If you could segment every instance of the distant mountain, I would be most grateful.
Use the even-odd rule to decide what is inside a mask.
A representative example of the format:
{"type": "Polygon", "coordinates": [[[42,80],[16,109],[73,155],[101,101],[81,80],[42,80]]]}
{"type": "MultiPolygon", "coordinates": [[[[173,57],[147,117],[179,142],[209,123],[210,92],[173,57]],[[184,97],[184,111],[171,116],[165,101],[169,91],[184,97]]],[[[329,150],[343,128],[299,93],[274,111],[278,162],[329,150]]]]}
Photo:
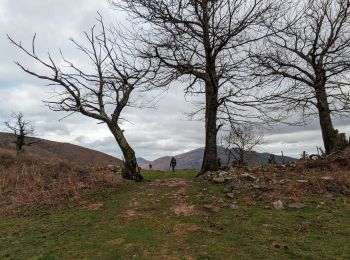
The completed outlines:
{"type": "MultiPolygon", "coordinates": [[[[199,148],[186,153],[180,154],[175,156],[177,163],[176,169],[200,169],[202,165],[202,161],[204,153],[204,148],[199,148]]],[[[140,167],[147,169],[149,164],[151,162],[153,169],[158,170],[166,170],[170,169],[170,164],[171,156],[166,156],[144,164],[139,163],[140,167]]],[[[247,161],[250,166],[257,166],[262,164],[266,164],[270,155],[269,153],[265,153],[249,152],[247,155],[247,161]]],[[[224,164],[227,164],[228,160],[228,151],[220,146],[218,149],[218,154],[224,164]]],[[[290,162],[297,160],[294,158],[288,157],[284,157],[285,162],[290,162]]],[[[282,156],[277,156],[276,154],[275,158],[278,163],[282,163],[282,156]]]]}
{"type": "MultiPolygon", "coordinates": [[[[72,144],[56,142],[32,137],[28,137],[26,140],[27,143],[34,143],[30,146],[24,146],[23,150],[25,153],[32,154],[39,156],[43,158],[54,159],[64,159],[84,165],[95,166],[119,165],[123,162],[119,159],[104,153],[72,144]]],[[[12,134],[0,132],[0,148],[15,150],[15,143],[14,145],[15,138],[12,134]]]]}
{"type": "Polygon", "coordinates": [[[138,165],[147,165],[147,168],[148,166],[150,162],[150,161],[147,160],[141,157],[138,157],[137,160],[138,165]]]}

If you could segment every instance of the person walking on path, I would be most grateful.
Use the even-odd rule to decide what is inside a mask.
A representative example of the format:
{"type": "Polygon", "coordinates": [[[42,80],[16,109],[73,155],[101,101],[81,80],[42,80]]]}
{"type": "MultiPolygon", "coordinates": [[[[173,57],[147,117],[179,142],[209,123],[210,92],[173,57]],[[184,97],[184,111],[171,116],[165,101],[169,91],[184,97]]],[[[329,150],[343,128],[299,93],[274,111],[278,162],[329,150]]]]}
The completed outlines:
{"type": "Polygon", "coordinates": [[[170,163],[170,168],[171,166],[173,173],[175,170],[176,165],[176,161],[175,157],[172,157],[170,163]]]}

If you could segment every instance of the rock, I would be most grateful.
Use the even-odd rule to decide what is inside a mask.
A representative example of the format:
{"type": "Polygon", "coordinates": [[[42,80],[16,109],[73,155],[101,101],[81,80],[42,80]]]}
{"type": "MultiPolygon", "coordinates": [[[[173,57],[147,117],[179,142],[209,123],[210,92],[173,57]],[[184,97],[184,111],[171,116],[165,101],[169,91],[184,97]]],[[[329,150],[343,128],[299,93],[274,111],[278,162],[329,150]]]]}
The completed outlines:
{"type": "Polygon", "coordinates": [[[309,183],[309,181],[307,180],[296,180],[296,182],[301,183],[309,183]]]}
{"type": "Polygon", "coordinates": [[[248,181],[255,181],[256,179],[257,178],[252,175],[248,173],[243,173],[245,174],[241,174],[241,178],[242,177],[248,181]]]}
{"type": "Polygon", "coordinates": [[[267,189],[265,188],[267,187],[263,186],[256,184],[255,184],[251,186],[253,187],[251,188],[258,190],[267,189]]]}
{"type": "Polygon", "coordinates": [[[223,171],[219,171],[218,173],[218,177],[223,177],[224,178],[228,176],[230,174],[227,172],[223,171]]]}
{"type": "Polygon", "coordinates": [[[115,173],[120,171],[122,169],[118,166],[114,165],[109,165],[106,167],[106,171],[107,170],[111,171],[115,173]]]}
{"type": "Polygon", "coordinates": [[[324,176],[326,177],[321,177],[322,180],[334,180],[334,178],[329,176],[324,176]]]}
{"type": "Polygon", "coordinates": [[[282,201],[280,200],[276,201],[275,200],[272,204],[273,209],[277,210],[281,210],[284,209],[284,206],[282,201]]]}
{"type": "Polygon", "coordinates": [[[213,180],[214,183],[219,183],[220,184],[225,182],[225,178],[223,177],[214,177],[213,180]]]}
{"type": "Polygon", "coordinates": [[[235,198],[235,194],[233,193],[228,193],[227,192],[226,197],[233,199],[235,198]]]}
{"type": "Polygon", "coordinates": [[[218,213],[220,210],[220,208],[218,207],[206,204],[207,205],[203,205],[203,208],[208,211],[215,212],[213,213],[218,213]]]}
{"type": "Polygon", "coordinates": [[[231,190],[238,190],[242,188],[242,184],[239,182],[232,182],[234,183],[230,183],[229,188],[230,186],[231,190]]]}
{"type": "Polygon", "coordinates": [[[292,203],[288,205],[288,208],[293,209],[301,209],[305,207],[306,206],[302,203],[298,202],[294,203],[292,203]]]}
{"type": "Polygon", "coordinates": [[[240,208],[238,206],[234,204],[230,204],[229,207],[229,209],[236,210],[240,208]]]}

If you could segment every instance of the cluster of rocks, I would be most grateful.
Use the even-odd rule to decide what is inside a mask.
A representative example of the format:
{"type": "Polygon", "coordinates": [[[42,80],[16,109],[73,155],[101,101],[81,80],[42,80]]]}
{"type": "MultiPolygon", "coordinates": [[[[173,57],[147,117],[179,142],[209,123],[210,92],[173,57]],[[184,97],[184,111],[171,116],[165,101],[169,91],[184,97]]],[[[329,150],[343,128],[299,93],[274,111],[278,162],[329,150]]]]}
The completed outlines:
{"type": "Polygon", "coordinates": [[[208,172],[202,176],[203,179],[217,184],[226,184],[234,189],[238,189],[246,187],[249,187],[259,189],[261,188],[261,185],[259,185],[260,180],[251,173],[247,171],[242,171],[242,169],[238,168],[232,168],[227,171],[209,172],[208,172]]]}
{"type": "MultiPolygon", "coordinates": [[[[283,169],[277,169],[265,172],[263,171],[259,171],[247,167],[243,168],[233,167],[226,171],[208,172],[200,177],[203,179],[212,183],[225,185],[225,196],[229,199],[235,199],[239,193],[252,191],[251,195],[259,200],[261,194],[269,191],[273,192],[275,187],[280,187],[292,182],[301,184],[305,187],[312,186],[311,180],[305,179],[303,174],[297,175],[284,174],[283,169]]],[[[267,208],[275,210],[290,209],[301,209],[306,206],[302,203],[289,198],[283,201],[280,199],[272,202],[267,208]]],[[[325,183],[331,183],[335,179],[330,176],[319,176],[318,179],[325,183]]],[[[280,197],[284,199],[284,195],[282,193],[280,197]]],[[[274,196],[279,196],[277,192],[274,196]]]]}

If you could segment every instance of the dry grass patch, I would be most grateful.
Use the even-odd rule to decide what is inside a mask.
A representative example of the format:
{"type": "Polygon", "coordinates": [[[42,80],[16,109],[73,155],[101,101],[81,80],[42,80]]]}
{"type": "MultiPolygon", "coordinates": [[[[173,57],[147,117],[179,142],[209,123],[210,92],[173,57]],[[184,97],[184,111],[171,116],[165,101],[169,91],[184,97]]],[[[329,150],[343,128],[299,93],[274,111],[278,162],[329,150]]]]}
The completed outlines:
{"type": "Polygon", "coordinates": [[[113,187],[122,182],[121,176],[105,170],[88,167],[84,167],[62,160],[43,160],[38,157],[27,155],[16,157],[14,153],[10,151],[2,150],[0,153],[0,215],[5,215],[9,213],[29,210],[45,206],[53,206],[61,202],[77,199],[80,197],[80,193],[85,190],[96,190],[107,187],[113,187]]]}

